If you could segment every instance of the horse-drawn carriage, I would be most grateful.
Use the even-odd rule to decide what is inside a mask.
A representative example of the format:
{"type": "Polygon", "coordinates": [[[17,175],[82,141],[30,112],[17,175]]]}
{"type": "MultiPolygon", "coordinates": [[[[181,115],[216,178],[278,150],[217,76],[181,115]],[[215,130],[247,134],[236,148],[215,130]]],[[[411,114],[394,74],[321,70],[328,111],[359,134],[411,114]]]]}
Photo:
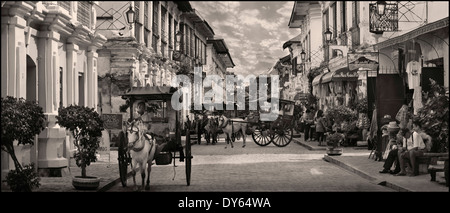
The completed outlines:
{"type": "MultiPolygon", "coordinates": [[[[142,187],[144,186],[145,172],[148,163],[147,184],[146,189],[149,189],[149,178],[153,159],[157,165],[167,165],[171,163],[173,159],[177,158],[185,162],[186,180],[188,186],[190,185],[191,169],[191,158],[192,160],[190,137],[189,130],[186,136],[185,144],[181,139],[181,126],[180,111],[173,109],[171,103],[172,95],[176,92],[176,88],[165,86],[159,86],[155,87],[136,87],[121,97],[128,101],[130,109],[130,118],[125,132],[121,132],[122,136],[118,148],[118,158],[121,182],[125,188],[128,174],[127,170],[129,165],[131,165],[131,171],[135,185],[136,164],[140,164],[142,179],[142,187]],[[143,115],[135,114],[134,109],[142,102],[148,107],[149,105],[154,107],[151,113],[147,114],[151,119],[147,121],[143,119],[143,115]],[[183,154],[183,147],[185,151],[183,154]]],[[[174,167],[175,167],[175,160],[173,160],[174,167]]]]}
{"type": "MultiPolygon", "coordinates": [[[[260,118],[262,113],[268,113],[268,111],[264,111],[260,106],[258,110],[253,112],[249,112],[247,117],[244,119],[237,118],[233,119],[227,119],[222,115],[218,118],[225,124],[227,121],[233,125],[230,125],[231,130],[228,130],[231,143],[243,136],[244,140],[244,147],[245,145],[245,134],[252,135],[253,141],[260,146],[266,146],[272,143],[279,147],[287,146],[292,140],[293,136],[294,122],[294,106],[295,102],[283,99],[278,99],[279,109],[278,117],[273,121],[264,121],[260,118]]],[[[220,123],[218,127],[222,126],[220,123]]]]}

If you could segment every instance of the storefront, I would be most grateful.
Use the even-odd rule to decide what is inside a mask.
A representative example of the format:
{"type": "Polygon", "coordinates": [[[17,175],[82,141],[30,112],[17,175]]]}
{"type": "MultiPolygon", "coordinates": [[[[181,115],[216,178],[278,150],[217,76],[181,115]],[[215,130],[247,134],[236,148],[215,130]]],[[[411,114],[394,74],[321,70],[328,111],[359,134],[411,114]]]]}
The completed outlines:
{"type": "Polygon", "coordinates": [[[322,77],[321,82],[321,92],[320,97],[325,99],[324,107],[327,107],[339,105],[343,105],[348,106],[356,100],[357,96],[357,87],[358,75],[357,71],[351,71],[346,67],[342,67],[338,69],[327,73],[322,77]]]}
{"type": "Polygon", "coordinates": [[[378,84],[377,89],[378,100],[380,100],[380,93],[387,83],[381,84],[380,75],[390,75],[389,79],[397,79],[392,84],[400,84],[403,91],[403,96],[399,96],[396,107],[388,107],[389,111],[379,111],[378,116],[385,114],[395,115],[405,100],[410,104],[415,115],[422,106],[422,93],[430,90],[430,78],[442,85],[448,90],[448,76],[449,60],[448,55],[449,51],[448,39],[449,41],[448,32],[449,17],[424,25],[402,35],[377,44],[379,50],[380,64],[377,79],[378,84]]]}

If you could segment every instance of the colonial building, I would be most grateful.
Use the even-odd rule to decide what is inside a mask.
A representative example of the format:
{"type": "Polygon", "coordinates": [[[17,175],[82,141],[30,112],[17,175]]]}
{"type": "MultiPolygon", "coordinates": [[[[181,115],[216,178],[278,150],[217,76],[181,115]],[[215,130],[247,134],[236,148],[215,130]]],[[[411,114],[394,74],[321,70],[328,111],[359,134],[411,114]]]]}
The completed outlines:
{"type": "MultiPolygon", "coordinates": [[[[200,13],[192,7],[188,1],[107,1],[99,3],[97,10],[97,29],[107,37],[107,41],[99,52],[99,75],[100,107],[99,111],[103,113],[123,114],[123,120],[128,118],[130,111],[124,107],[126,103],[120,96],[133,87],[170,86],[173,78],[179,74],[190,76],[192,89],[188,91],[194,98],[194,91],[194,68],[199,70],[203,73],[202,80],[206,73],[210,74],[214,72],[224,73],[227,67],[233,66],[228,50],[222,46],[218,46],[223,40],[215,41],[215,34],[212,28],[205,19],[201,17],[200,13]],[[135,12],[135,20],[127,20],[127,11],[135,12]],[[212,48],[213,42],[216,48],[212,48]]],[[[181,122],[184,123],[186,116],[190,116],[189,109],[184,109],[181,115],[181,122]]]]}
{"type": "MultiPolygon", "coordinates": [[[[41,175],[47,175],[53,171],[59,172],[63,168],[67,168],[70,157],[70,135],[65,129],[56,124],[56,116],[60,107],[75,104],[91,107],[97,107],[98,102],[97,89],[97,76],[99,71],[97,50],[105,43],[106,38],[96,31],[96,10],[94,6],[98,2],[88,1],[3,1],[1,7],[1,79],[2,83],[1,92],[2,97],[10,96],[26,98],[28,100],[36,100],[43,109],[48,122],[47,126],[36,138],[33,146],[16,146],[16,154],[21,164],[35,163],[41,175]]],[[[9,170],[14,168],[13,162],[6,153],[2,152],[1,166],[3,179],[9,170]]]]}

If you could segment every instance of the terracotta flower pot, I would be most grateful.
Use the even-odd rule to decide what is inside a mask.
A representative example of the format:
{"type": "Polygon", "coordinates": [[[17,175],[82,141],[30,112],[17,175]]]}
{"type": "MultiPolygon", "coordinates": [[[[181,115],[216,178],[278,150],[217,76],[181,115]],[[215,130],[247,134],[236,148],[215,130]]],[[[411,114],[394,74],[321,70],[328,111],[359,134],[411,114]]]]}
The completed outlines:
{"type": "Polygon", "coordinates": [[[72,185],[76,188],[74,189],[83,190],[94,190],[98,188],[100,184],[100,178],[90,176],[84,177],[79,176],[75,176],[72,180],[72,185]]]}
{"type": "Polygon", "coordinates": [[[343,151],[343,150],[344,149],[340,148],[327,147],[326,152],[329,156],[331,156],[342,155],[343,151]]]}

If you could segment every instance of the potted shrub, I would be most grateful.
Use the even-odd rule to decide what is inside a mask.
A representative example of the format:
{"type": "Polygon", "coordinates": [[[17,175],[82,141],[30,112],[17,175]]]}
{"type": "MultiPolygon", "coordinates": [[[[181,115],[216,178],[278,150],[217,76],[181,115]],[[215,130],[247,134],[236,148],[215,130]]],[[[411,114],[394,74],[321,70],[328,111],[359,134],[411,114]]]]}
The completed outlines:
{"type": "Polygon", "coordinates": [[[38,188],[40,185],[38,176],[35,171],[34,164],[26,165],[22,166],[18,160],[14,150],[15,144],[17,140],[17,145],[21,145],[34,144],[35,136],[45,129],[46,121],[42,108],[35,101],[27,101],[22,98],[16,98],[9,96],[5,98],[1,97],[1,105],[2,109],[1,114],[1,125],[2,129],[1,140],[1,149],[10,155],[15,165],[15,170],[11,170],[6,177],[6,182],[12,191],[17,192],[31,192],[33,188],[38,188]]]}
{"type": "Polygon", "coordinates": [[[73,142],[76,149],[74,156],[77,166],[81,168],[81,176],[74,176],[72,183],[76,189],[94,189],[98,188],[100,181],[99,177],[87,176],[86,171],[86,167],[97,160],[96,156],[96,152],[100,142],[99,139],[102,135],[101,131],[104,130],[103,123],[100,117],[100,115],[91,108],[83,106],[72,105],[67,107],[61,107],[58,111],[58,116],[56,116],[57,122],[60,126],[64,127],[71,132],[74,138],[73,142]]]}
{"type": "Polygon", "coordinates": [[[328,146],[326,150],[327,154],[330,155],[341,155],[343,150],[342,148],[339,148],[340,141],[344,139],[344,138],[343,134],[337,132],[327,135],[326,139],[327,145],[328,146]]]}

